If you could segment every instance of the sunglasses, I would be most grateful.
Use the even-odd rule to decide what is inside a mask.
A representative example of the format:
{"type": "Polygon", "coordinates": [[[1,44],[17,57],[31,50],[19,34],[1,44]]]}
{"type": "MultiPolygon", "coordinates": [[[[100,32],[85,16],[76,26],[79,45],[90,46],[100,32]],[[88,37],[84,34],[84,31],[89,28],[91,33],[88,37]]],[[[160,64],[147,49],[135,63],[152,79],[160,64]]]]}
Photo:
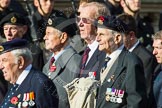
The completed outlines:
{"type": "Polygon", "coordinates": [[[93,19],[87,18],[76,17],[77,24],[78,23],[81,21],[86,24],[91,24],[93,21],[93,19]]]}

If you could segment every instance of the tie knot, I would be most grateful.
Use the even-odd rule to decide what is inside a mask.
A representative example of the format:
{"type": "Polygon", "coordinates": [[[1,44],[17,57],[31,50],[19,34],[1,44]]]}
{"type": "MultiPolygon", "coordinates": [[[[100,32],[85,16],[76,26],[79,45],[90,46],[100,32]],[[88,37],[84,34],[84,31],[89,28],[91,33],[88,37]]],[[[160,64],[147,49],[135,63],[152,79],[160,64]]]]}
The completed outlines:
{"type": "Polygon", "coordinates": [[[105,62],[108,62],[111,58],[107,56],[106,58],[105,56],[105,62]]]}
{"type": "Polygon", "coordinates": [[[55,61],[55,58],[53,56],[50,60],[50,68],[55,61]]]}
{"type": "Polygon", "coordinates": [[[88,47],[86,47],[85,52],[85,53],[89,53],[90,52],[90,48],[88,47]]]}

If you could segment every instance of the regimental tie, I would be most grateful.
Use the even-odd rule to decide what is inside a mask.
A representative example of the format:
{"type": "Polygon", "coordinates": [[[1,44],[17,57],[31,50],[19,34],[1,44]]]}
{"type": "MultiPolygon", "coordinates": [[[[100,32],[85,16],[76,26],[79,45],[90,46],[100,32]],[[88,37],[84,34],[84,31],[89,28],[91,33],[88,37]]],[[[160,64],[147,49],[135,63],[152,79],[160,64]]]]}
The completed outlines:
{"type": "Polygon", "coordinates": [[[11,98],[17,90],[19,85],[18,84],[14,84],[11,88],[9,92],[5,98],[3,104],[2,102],[1,108],[7,108],[7,105],[11,103],[10,101],[12,100],[10,100],[11,98]]]}
{"type": "Polygon", "coordinates": [[[105,60],[103,66],[101,69],[102,74],[107,67],[107,64],[108,62],[111,58],[107,56],[106,55],[105,60]]]}
{"type": "Polygon", "coordinates": [[[83,73],[83,71],[85,67],[88,57],[89,51],[90,53],[90,48],[88,47],[87,46],[83,54],[82,60],[81,64],[82,62],[81,66],[80,77],[83,73]]]}
{"type": "Polygon", "coordinates": [[[55,59],[56,58],[52,57],[49,64],[49,70],[50,72],[48,73],[49,79],[50,77],[52,72],[54,72],[56,70],[55,59]]]}

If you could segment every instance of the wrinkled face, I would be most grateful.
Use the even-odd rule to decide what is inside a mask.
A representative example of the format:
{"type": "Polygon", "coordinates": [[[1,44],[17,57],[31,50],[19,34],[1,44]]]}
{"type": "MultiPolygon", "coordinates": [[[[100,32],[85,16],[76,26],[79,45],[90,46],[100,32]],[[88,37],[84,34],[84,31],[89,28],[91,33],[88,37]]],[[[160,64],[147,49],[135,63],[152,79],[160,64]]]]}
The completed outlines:
{"type": "Polygon", "coordinates": [[[2,70],[5,80],[9,81],[10,82],[16,82],[17,78],[16,80],[17,76],[16,77],[17,74],[15,73],[19,72],[19,68],[18,63],[15,59],[15,58],[11,52],[7,52],[5,53],[4,53],[0,55],[0,69],[2,70]]]}
{"type": "Polygon", "coordinates": [[[94,16],[94,10],[91,10],[94,8],[85,7],[83,8],[82,8],[78,11],[80,11],[80,15],[78,16],[77,21],[80,32],[81,38],[85,40],[89,40],[94,39],[95,41],[96,35],[96,27],[94,25],[94,20],[95,20],[93,16],[94,16]]]}
{"type": "Polygon", "coordinates": [[[131,10],[135,12],[140,10],[141,6],[141,0],[125,0],[126,4],[131,10]]]}
{"type": "Polygon", "coordinates": [[[153,56],[154,54],[157,60],[157,62],[161,64],[162,62],[162,40],[158,39],[154,40],[153,41],[153,46],[154,50],[153,51],[153,56]]]}
{"type": "Polygon", "coordinates": [[[37,7],[40,14],[44,16],[47,15],[51,13],[54,6],[54,0],[35,0],[34,3],[36,7],[37,7]]]}
{"type": "Polygon", "coordinates": [[[16,38],[22,38],[23,36],[26,32],[26,27],[24,26],[19,26],[15,25],[5,24],[3,27],[4,34],[7,41],[10,41],[16,38]]]}
{"type": "Polygon", "coordinates": [[[4,9],[8,7],[10,3],[11,0],[0,0],[0,8],[4,8],[4,9]]]}
{"type": "Polygon", "coordinates": [[[54,27],[47,26],[46,31],[46,33],[44,37],[45,43],[45,47],[46,49],[51,51],[54,52],[59,51],[61,46],[61,41],[60,37],[61,39],[61,34],[58,30],[53,28],[54,27]]]}
{"type": "Polygon", "coordinates": [[[114,40],[114,36],[112,35],[111,31],[105,28],[98,28],[97,30],[97,34],[98,34],[96,39],[97,39],[98,44],[99,42],[99,49],[100,51],[104,51],[108,53],[109,54],[111,54],[114,48],[115,44],[114,40]]]}

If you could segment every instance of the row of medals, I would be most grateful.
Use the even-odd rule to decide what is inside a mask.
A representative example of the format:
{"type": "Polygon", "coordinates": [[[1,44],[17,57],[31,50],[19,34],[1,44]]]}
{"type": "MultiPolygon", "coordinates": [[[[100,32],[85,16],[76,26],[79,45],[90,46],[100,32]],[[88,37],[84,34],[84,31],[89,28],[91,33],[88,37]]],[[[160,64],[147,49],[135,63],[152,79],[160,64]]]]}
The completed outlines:
{"type": "Polygon", "coordinates": [[[35,104],[34,100],[33,102],[34,98],[33,96],[31,97],[30,93],[24,93],[24,98],[22,103],[21,105],[21,101],[20,103],[19,101],[18,108],[27,107],[30,106],[31,107],[35,105],[35,104]],[[22,107],[21,106],[22,104],[22,107]]]}
{"type": "Polygon", "coordinates": [[[122,103],[122,99],[124,95],[124,91],[123,90],[119,90],[114,88],[107,88],[106,93],[106,101],[110,102],[108,101],[115,103],[122,103]]]}

